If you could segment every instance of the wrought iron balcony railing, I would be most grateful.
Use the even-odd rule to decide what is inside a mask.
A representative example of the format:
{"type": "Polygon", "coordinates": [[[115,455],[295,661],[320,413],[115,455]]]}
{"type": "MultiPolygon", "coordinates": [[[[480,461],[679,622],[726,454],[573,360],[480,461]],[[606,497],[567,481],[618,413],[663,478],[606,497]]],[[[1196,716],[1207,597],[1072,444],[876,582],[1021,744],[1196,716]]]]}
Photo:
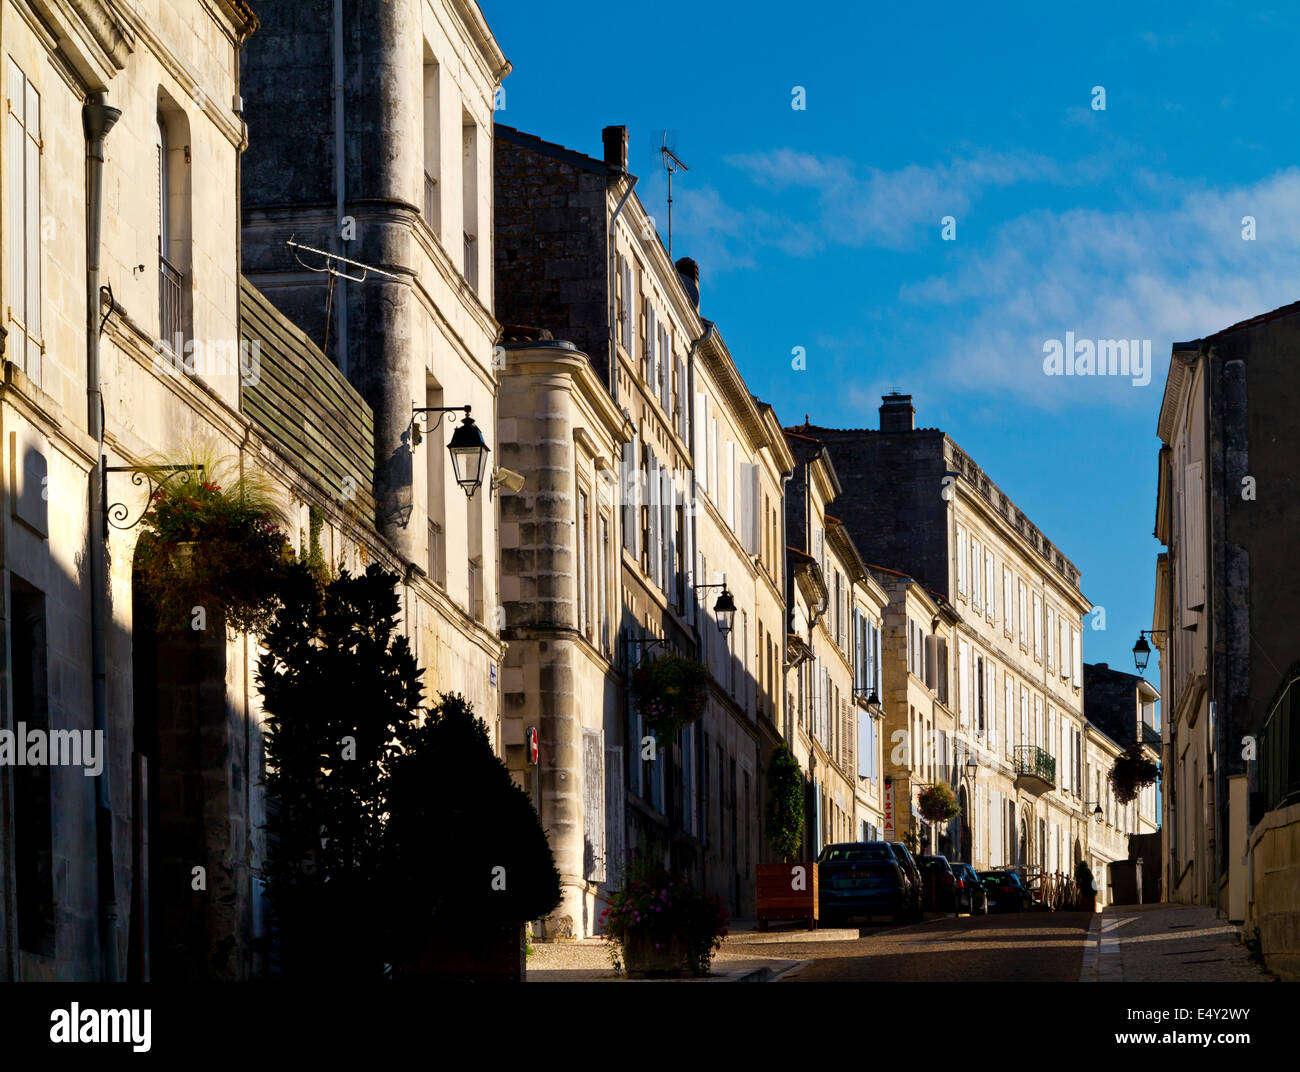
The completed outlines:
{"type": "Polygon", "coordinates": [[[183,305],[182,274],[160,254],[159,259],[160,310],[160,332],[162,341],[169,347],[175,349],[183,334],[183,305]]]}
{"type": "Polygon", "coordinates": [[[1014,757],[1015,777],[1031,777],[1039,779],[1054,787],[1056,783],[1056,765],[1054,757],[1037,746],[1016,746],[1014,757]]]}

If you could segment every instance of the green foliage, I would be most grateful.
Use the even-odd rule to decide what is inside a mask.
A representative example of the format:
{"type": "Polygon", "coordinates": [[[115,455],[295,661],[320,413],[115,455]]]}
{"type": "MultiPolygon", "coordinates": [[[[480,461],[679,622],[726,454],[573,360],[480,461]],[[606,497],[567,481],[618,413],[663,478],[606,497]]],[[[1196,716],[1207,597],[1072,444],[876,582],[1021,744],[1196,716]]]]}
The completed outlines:
{"type": "Polygon", "coordinates": [[[950,787],[942,783],[937,783],[922,790],[918,798],[918,808],[922,817],[931,822],[939,823],[949,821],[960,814],[960,806],[950,787]]]}
{"type": "Polygon", "coordinates": [[[266,715],[269,858],[264,875],[269,895],[280,918],[285,972],[305,977],[378,978],[386,966],[416,960],[424,939],[538,918],[560,901],[560,878],[533,804],[491,749],[486,727],[462,697],[443,694],[422,720],[420,671],[399,626],[397,576],[373,564],[360,577],[343,570],[323,588],[305,562],[288,566],[279,609],[265,635],[257,677],[266,715]]]}
{"type": "MultiPolygon", "coordinates": [[[[282,517],[263,481],[208,459],[203,473],[183,473],[156,490],[143,516],[135,561],[140,581],[156,611],[161,629],[188,628],[193,607],[201,606],[214,617],[220,615],[233,632],[260,632],[266,627],[275,608],[284,567],[286,541],[279,525],[282,517]]],[[[167,474],[152,465],[142,469],[159,483],[167,474]]]]}
{"type": "Polygon", "coordinates": [[[303,563],[287,568],[280,607],[264,637],[257,675],[266,717],[269,858],[265,874],[269,896],[281,916],[287,973],[299,968],[304,974],[377,975],[380,970],[380,895],[376,885],[384,850],[384,820],[389,811],[388,783],[399,732],[418,714],[422,690],[419,671],[406,638],[397,632],[399,605],[394,576],[372,564],[361,577],[344,572],[323,590],[303,563]]]}
{"type": "Polygon", "coordinates": [[[768,794],[765,816],[765,824],[768,841],[773,850],[783,861],[788,860],[798,852],[803,842],[804,824],[804,785],[801,768],[795,756],[785,744],[781,743],[773,750],[766,773],[768,794]]]}
{"type": "Polygon", "coordinates": [[[528,794],[515,783],[507,767],[492,751],[486,727],[460,695],[442,694],[423,724],[411,725],[401,733],[402,753],[394,760],[389,791],[391,814],[386,828],[385,875],[402,927],[393,935],[398,947],[422,933],[497,922],[520,922],[543,917],[561,902],[560,877],[545,833],[528,794]]]}
{"type": "Polygon", "coordinates": [[[653,660],[645,661],[632,672],[630,686],[639,711],[646,724],[661,742],[672,742],[680,729],[698,720],[704,713],[707,704],[709,673],[698,660],[674,654],[664,654],[653,660]]]}
{"type": "Polygon", "coordinates": [[[1142,788],[1154,784],[1159,776],[1159,765],[1143,754],[1141,745],[1136,743],[1131,745],[1117,757],[1108,774],[1108,779],[1115,798],[1120,804],[1126,804],[1136,799],[1142,788]]]}
{"type": "Polygon", "coordinates": [[[620,970],[625,960],[627,939],[634,933],[656,943],[666,943],[676,937],[684,941],[691,970],[699,976],[709,975],[712,960],[728,932],[728,915],[720,898],[695,889],[685,878],[647,860],[637,860],[630,870],[626,886],[611,896],[609,905],[601,915],[605,939],[611,944],[616,970],[620,970]]]}

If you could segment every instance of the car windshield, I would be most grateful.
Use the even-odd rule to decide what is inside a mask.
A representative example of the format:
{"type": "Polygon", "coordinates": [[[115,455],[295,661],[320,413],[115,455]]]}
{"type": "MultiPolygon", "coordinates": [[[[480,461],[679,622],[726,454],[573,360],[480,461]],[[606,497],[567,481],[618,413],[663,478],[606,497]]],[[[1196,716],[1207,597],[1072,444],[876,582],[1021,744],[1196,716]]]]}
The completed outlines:
{"type": "Polygon", "coordinates": [[[826,847],[820,860],[827,863],[881,861],[886,862],[893,862],[893,854],[887,847],[883,846],[847,844],[826,847]]]}
{"type": "Polygon", "coordinates": [[[921,867],[927,870],[950,870],[946,860],[939,858],[926,858],[921,861],[921,867]]]}

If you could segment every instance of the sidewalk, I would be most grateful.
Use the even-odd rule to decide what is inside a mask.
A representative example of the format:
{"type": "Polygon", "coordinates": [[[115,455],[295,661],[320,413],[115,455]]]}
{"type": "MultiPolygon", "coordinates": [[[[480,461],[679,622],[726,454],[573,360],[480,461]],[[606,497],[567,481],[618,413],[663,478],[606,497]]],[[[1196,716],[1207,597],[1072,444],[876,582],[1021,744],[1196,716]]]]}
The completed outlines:
{"type": "Polygon", "coordinates": [[[1239,940],[1239,927],[1215,916],[1214,908],[1163,903],[1108,907],[1091,923],[1079,981],[1118,982],[1273,982],[1273,977],[1254,961],[1239,940]]]}
{"type": "Polygon", "coordinates": [[[801,961],[755,955],[754,950],[744,948],[755,944],[753,939],[767,937],[751,931],[738,941],[729,937],[713,962],[713,975],[698,979],[666,980],[630,980],[614,973],[607,943],[598,938],[535,944],[526,964],[526,982],[766,982],[800,965],[801,961]]]}

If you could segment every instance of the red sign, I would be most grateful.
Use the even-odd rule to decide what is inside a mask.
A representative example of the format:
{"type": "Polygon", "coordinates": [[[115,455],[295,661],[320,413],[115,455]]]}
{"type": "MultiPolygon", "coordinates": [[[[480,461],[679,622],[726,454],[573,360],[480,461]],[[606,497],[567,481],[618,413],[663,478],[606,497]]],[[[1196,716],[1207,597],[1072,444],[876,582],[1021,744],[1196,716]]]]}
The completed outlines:
{"type": "Polygon", "coordinates": [[[883,797],[884,821],[884,840],[893,841],[895,834],[894,795],[894,787],[892,781],[885,781],[883,797]]]}
{"type": "Polygon", "coordinates": [[[534,765],[538,763],[539,756],[538,747],[538,738],[536,728],[530,727],[527,731],[527,742],[529,758],[530,763],[534,765]]]}

